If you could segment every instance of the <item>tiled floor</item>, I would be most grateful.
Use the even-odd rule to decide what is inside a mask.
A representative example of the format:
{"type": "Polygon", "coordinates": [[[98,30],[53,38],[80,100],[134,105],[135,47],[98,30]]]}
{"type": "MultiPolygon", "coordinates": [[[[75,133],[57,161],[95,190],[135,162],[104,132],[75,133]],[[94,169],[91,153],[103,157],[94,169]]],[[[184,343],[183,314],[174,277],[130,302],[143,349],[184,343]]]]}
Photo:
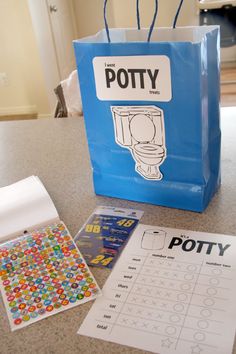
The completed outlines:
{"type": "Polygon", "coordinates": [[[13,115],[8,115],[0,116],[0,122],[3,121],[9,121],[18,120],[22,120],[37,119],[37,113],[33,114],[29,114],[13,115]]]}

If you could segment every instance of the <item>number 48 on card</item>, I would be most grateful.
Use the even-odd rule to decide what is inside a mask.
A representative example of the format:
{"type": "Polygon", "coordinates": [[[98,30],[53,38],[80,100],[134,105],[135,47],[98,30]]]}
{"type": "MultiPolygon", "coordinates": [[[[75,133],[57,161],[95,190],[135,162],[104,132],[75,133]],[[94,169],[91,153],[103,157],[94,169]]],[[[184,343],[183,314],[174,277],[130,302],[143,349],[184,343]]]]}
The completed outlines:
{"type": "Polygon", "coordinates": [[[122,226],[128,228],[132,226],[133,226],[136,221],[137,220],[127,219],[122,219],[118,221],[117,220],[117,225],[122,226]]]}

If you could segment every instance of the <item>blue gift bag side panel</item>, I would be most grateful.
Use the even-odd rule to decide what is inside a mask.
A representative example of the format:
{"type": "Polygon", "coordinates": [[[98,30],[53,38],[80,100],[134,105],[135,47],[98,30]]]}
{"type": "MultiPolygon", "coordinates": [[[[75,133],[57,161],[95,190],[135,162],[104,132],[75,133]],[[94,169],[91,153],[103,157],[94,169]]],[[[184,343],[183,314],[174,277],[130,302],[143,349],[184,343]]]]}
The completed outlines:
{"type": "Polygon", "coordinates": [[[203,132],[206,136],[205,138],[207,142],[203,142],[204,150],[203,149],[204,173],[206,180],[208,180],[204,196],[204,206],[206,207],[212,197],[219,186],[221,181],[220,157],[221,149],[221,140],[220,117],[220,40],[219,29],[215,29],[206,35],[206,52],[205,56],[207,57],[206,77],[207,93],[207,114],[203,113],[203,132]]]}
{"type": "MultiPolygon", "coordinates": [[[[217,182],[212,180],[211,185],[215,184],[209,192],[209,196],[205,198],[205,190],[211,177],[211,169],[217,168],[217,162],[212,164],[203,162],[203,156],[209,148],[208,144],[212,137],[202,137],[203,125],[209,124],[207,117],[202,117],[208,108],[211,115],[216,110],[214,99],[209,109],[207,93],[203,98],[203,86],[208,84],[207,77],[207,72],[203,70],[202,57],[203,47],[207,43],[199,43],[183,42],[169,43],[98,43],[94,44],[75,42],[74,44],[79,76],[85,121],[91,161],[93,169],[95,193],[121,198],[198,211],[202,211],[207,204],[211,195],[215,192],[217,182]],[[165,55],[170,58],[172,89],[172,100],[168,102],[146,101],[101,101],[97,98],[92,61],[94,57],[105,56],[137,56],[140,55],[165,55]],[[160,181],[148,181],[143,178],[135,171],[134,162],[129,150],[121,147],[115,141],[113,121],[111,111],[113,105],[118,106],[127,105],[134,106],[138,105],[151,106],[156,106],[163,110],[164,116],[167,156],[161,167],[164,178],[160,181]]],[[[206,64],[209,58],[205,58],[206,64]]]]}

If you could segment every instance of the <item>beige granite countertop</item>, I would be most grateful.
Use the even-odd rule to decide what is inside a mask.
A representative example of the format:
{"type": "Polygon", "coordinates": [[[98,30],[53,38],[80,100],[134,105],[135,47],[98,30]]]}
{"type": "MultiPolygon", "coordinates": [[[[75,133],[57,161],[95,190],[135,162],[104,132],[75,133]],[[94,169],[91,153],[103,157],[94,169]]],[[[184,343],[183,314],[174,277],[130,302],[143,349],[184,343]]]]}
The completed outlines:
{"type": "MultiPolygon", "coordinates": [[[[8,122],[0,122],[0,187],[5,186],[32,175],[38,175],[47,189],[55,204],[61,218],[68,227],[72,235],[76,233],[97,205],[107,205],[137,208],[145,211],[142,222],[148,224],[216,233],[236,235],[236,108],[234,109],[224,109],[222,116],[222,185],[205,212],[201,214],[192,212],[98,196],[93,191],[90,163],[82,118],[64,119],[45,119],[28,121],[8,122]]],[[[144,352],[140,350],[92,338],[77,335],[77,330],[91,307],[92,301],[43,320],[16,332],[11,332],[1,297],[0,299],[0,354],[55,354],[72,354],[77,353],[90,354],[127,353],[131,354],[144,352]]],[[[93,274],[102,288],[110,270],[92,269],[93,274]]]]}

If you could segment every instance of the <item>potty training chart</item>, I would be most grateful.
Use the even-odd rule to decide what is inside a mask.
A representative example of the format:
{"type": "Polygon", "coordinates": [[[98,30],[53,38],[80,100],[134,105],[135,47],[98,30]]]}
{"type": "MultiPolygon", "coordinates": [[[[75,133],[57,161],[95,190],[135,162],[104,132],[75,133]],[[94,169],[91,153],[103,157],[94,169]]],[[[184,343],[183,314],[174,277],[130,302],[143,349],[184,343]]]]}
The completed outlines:
{"type": "Polygon", "coordinates": [[[97,299],[77,333],[161,354],[231,354],[234,342],[236,311],[235,307],[236,289],[235,271],[236,261],[235,255],[236,237],[223,235],[173,229],[140,224],[137,227],[103,288],[103,297],[97,299]]]}
{"type": "Polygon", "coordinates": [[[100,294],[100,290],[93,276],[89,270],[84,260],[67,229],[63,223],[59,222],[42,228],[0,245],[0,287],[12,331],[24,327],[46,317],[55,314],[83,303],[92,300],[100,294]]]}

